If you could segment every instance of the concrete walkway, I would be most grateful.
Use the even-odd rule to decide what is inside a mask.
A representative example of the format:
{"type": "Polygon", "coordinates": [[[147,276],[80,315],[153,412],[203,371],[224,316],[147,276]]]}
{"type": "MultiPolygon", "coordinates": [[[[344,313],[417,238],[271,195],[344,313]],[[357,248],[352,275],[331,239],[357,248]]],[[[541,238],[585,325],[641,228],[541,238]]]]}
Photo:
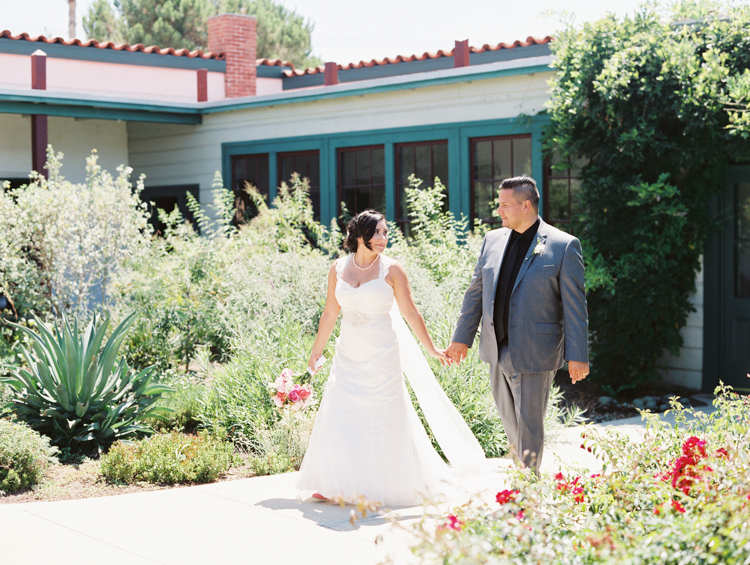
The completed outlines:
{"type": "MultiPolygon", "coordinates": [[[[416,563],[409,549],[415,540],[405,529],[396,527],[385,517],[374,515],[350,524],[351,507],[342,508],[329,502],[296,501],[293,491],[295,473],[183,488],[80,500],[0,505],[0,565],[75,564],[85,563],[134,565],[149,564],[178,565],[200,564],[307,565],[374,565],[391,559],[394,564],[416,563]]],[[[580,447],[582,428],[568,428],[546,449],[543,470],[556,471],[564,463],[598,470],[600,463],[580,447]]],[[[646,429],[640,417],[594,425],[598,428],[617,427],[637,441],[646,429]]],[[[505,474],[501,470],[481,479],[484,496],[494,500],[494,494],[506,486],[505,474]]],[[[395,509],[390,515],[397,516],[399,525],[407,525],[425,517],[423,507],[395,509]]],[[[452,505],[446,504],[431,510],[445,516],[452,505]]],[[[499,468],[507,467],[508,461],[497,460],[499,468]]]]}

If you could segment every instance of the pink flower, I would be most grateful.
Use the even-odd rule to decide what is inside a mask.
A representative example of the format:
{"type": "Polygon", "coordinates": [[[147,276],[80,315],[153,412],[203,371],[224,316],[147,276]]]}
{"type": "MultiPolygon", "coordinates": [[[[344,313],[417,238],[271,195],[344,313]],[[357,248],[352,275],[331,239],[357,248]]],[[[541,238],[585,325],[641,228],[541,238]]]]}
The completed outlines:
{"type": "Polygon", "coordinates": [[[279,391],[275,396],[275,402],[278,401],[280,401],[283,405],[283,403],[286,399],[286,394],[283,392],[279,391]]]}
{"type": "Polygon", "coordinates": [[[303,386],[299,389],[298,393],[301,400],[305,400],[309,397],[311,396],[312,392],[311,388],[308,386],[303,386]]]}
{"type": "Polygon", "coordinates": [[[277,396],[273,396],[272,399],[275,405],[280,408],[283,406],[283,400],[282,400],[277,396]]]}
{"type": "Polygon", "coordinates": [[[284,368],[281,372],[280,376],[286,380],[290,380],[293,378],[293,374],[292,370],[288,368],[284,368]]]}
{"type": "Polygon", "coordinates": [[[299,389],[299,385],[295,385],[289,393],[289,398],[291,402],[295,403],[299,401],[300,400],[299,389]]]}
{"type": "Polygon", "coordinates": [[[504,490],[497,493],[496,497],[496,501],[500,504],[506,504],[510,502],[514,502],[516,500],[516,496],[519,494],[519,490],[512,489],[514,490],[504,490]]]}

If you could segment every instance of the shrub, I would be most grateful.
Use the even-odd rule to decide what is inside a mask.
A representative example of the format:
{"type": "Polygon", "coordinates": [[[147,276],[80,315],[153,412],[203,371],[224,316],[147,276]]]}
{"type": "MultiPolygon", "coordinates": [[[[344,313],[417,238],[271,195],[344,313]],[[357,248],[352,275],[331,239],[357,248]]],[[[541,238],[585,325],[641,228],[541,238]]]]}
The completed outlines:
{"type": "Polygon", "coordinates": [[[121,165],[115,178],[98,165],[96,151],[87,160],[87,178],[84,184],[74,184],[61,177],[62,153],[55,153],[50,146],[47,152],[49,179],[32,172],[29,185],[11,190],[0,190],[0,290],[12,299],[17,310],[41,313],[51,310],[57,315],[67,312],[83,314],[96,302],[109,296],[111,278],[121,272],[126,259],[138,259],[147,250],[151,232],[145,203],[140,201],[139,194],[143,187],[141,180],[134,189],[128,178],[132,169],[121,165]]]}
{"type": "Polygon", "coordinates": [[[295,412],[287,409],[281,412],[281,418],[268,428],[260,430],[256,433],[256,437],[249,460],[251,469],[257,476],[290,472],[299,470],[311,435],[314,419],[314,411],[295,412]]]}
{"type": "Polygon", "coordinates": [[[17,326],[31,338],[32,346],[21,348],[27,367],[16,367],[14,376],[1,379],[13,390],[12,408],[17,415],[34,429],[50,437],[55,444],[67,447],[101,450],[116,440],[153,432],[141,421],[150,416],[156,416],[168,410],[152,406],[169,387],[150,384],[152,368],[147,368],[137,373],[129,368],[124,359],[116,360],[117,352],[137,313],[133,313],[120,324],[102,347],[109,322],[108,316],[101,322],[96,314],[83,333],[79,334],[77,319],[71,326],[67,319],[50,326],[36,318],[37,332],[22,326],[17,326]]]}
{"type": "Polygon", "coordinates": [[[749,149],[750,122],[747,104],[750,81],[750,57],[747,45],[750,23],[749,7],[728,3],[683,1],[660,9],[656,3],[642,5],[633,16],[618,19],[613,15],[561,31],[554,44],[556,76],[551,87],[549,140],[559,147],[564,157],[574,157],[587,161],[581,172],[581,187],[575,196],[581,211],[573,215],[575,232],[582,240],[587,262],[596,266],[598,288],[588,286],[592,356],[592,377],[605,385],[610,394],[659,378],[655,365],[665,350],[677,356],[683,343],[680,331],[694,307],[689,300],[709,233],[717,226],[721,213],[712,219],[708,199],[720,189],[724,171],[731,162],[746,162],[749,149]]]}
{"type": "Polygon", "coordinates": [[[573,470],[535,481],[520,472],[509,489],[497,494],[496,503],[470,503],[455,509],[433,529],[422,522],[413,529],[422,539],[415,551],[425,564],[439,557],[444,564],[473,563],[630,564],[634,565],[700,563],[744,564],[750,562],[750,424],[750,401],[731,392],[729,388],[717,388],[716,411],[709,416],[684,408],[675,400],[671,403],[679,425],[672,427],[648,413],[648,432],[643,442],[636,443],[611,427],[603,434],[587,430],[581,445],[603,459],[605,472],[589,476],[573,470]]]}
{"type": "Polygon", "coordinates": [[[170,484],[181,483],[199,483],[212,482],[224,474],[236,460],[232,446],[204,433],[197,436],[191,436],[173,432],[166,434],[157,434],[135,443],[116,442],[102,458],[100,466],[102,474],[111,481],[129,483],[141,481],[170,484]]]}
{"type": "Polygon", "coordinates": [[[57,450],[49,445],[49,439],[43,437],[23,424],[15,423],[5,419],[0,419],[0,495],[13,492],[33,486],[39,482],[48,466],[55,461],[54,455],[57,450]]]}
{"type": "Polygon", "coordinates": [[[182,374],[175,377],[168,381],[171,391],[164,393],[155,404],[156,407],[163,407],[171,411],[159,418],[148,418],[148,423],[155,431],[176,431],[193,432],[201,423],[199,418],[200,400],[207,392],[206,387],[199,379],[182,374]]]}
{"type": "MultiPolygon", "coordinates": [[[[280,414],[271,400],[269,383],[274,381],[284,366],[304,368],[315,336],[305,332],[297,323],[287,321],[282,318],[269,328],[252,325],[236,337],[236,356],[213,374],[212,386],[202,400],[198,417],[207,429],[220,436],[227,438],[239,447],[250,452],[263,443],[262,435],[267,433],[280,419],[280,414]]],[[[316,374],[313,383],[317,397],[322,393],[322,385],[330,369],[330,363],[316,374]]]]}

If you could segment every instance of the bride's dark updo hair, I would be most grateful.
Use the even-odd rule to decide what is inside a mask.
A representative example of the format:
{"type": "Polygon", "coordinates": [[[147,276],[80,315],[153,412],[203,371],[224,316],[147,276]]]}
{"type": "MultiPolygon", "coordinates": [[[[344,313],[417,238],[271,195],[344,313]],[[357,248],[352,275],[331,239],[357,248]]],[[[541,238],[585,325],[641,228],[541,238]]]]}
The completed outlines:
{"type": "Polygon", "coordinates": [[[345,246],[349,252],[356,253],[358,246],[357,238],[362,237],[364,244],[368,249],[372,250],[370,243],[379,222],[385,219],[384,215],[372,209],[368,209],[360,213],[350,220],[346,227],[347,235],[345,241],[345,246]]]}

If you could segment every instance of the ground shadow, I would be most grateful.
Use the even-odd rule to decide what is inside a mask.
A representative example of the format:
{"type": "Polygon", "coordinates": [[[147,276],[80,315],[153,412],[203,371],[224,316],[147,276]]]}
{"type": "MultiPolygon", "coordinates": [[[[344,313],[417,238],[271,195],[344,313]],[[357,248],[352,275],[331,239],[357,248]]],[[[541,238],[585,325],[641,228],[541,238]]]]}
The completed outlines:
{"type": "Polygon", "coordinates": [[[392,507],[382,510],[382,513],[368,513],[364,518],[360,516],[351,523],[351,514],[355,507],[347,504],[342,507],[331,501],[319,501],[311,498],[303,501],[292,498],[272,498],[260,501],[255,505],[272,510],[297,510],[301,513],[303,518],[315,523],[319,526],[343,532],[357,530],[363,527],[369,527],[382,525],[392,521],[400,521],[421,518],[425,515],[420,508],[408,507],[392,507]],[[385,516],[391,512],[398,512],[398,514],[385,516]]]}

